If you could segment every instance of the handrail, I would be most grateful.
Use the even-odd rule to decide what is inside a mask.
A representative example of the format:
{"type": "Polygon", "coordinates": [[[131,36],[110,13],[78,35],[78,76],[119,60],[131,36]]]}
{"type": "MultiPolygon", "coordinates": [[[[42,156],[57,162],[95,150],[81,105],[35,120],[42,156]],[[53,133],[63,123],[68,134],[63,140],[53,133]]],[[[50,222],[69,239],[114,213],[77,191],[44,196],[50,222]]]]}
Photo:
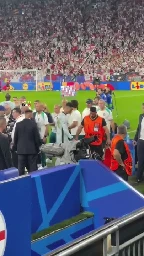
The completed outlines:
{"type": "Polygon", "coordinates": [[[83,249],[87,246],[88,246],[94,242],[95,242],[112,233],[117,231],[118,230],[118,226],[116,225],[114,225],[114,226],[110,228],[107,230],[103,231],[100,233],[94,236],[93,236],[86,240],[81,242],[73,247],[74,248],[70,248],[63,252],[61,252],[58,254],[56,255],[61,256],[67,256],[77,252],[81,249],[83,249]]]}
{"type": "Polygon", "coordinates": [[[119,229],[120,228],[126,225],[131,223],[136,220],[142,218],[140,217],[144,217],[144,207],[143,209],[139,211],[133,215],[131,216],[126,219],[125,219],[119,223],[118,224],[119,229]]]}
{"type": "MultiPolygon", "coordinates": [[[[96,234],[92,235],[86,239],[86,236],[84,242],[83,240],[74,245],[70,244],[72,245],[68,248],[65,248],[64,251],[59,252],[55,253],[55,255],[60,256],[69,256],[74,253],[77,252],[81,249],[83,249],[87,246],[88,246],[94,242],[96,242],[103,238],[107,237],[108,235],[117,231],[121,228],[131,223],[136,220],[141,219],[139,218],[144,217],[144,208],[139,209],[141,210],[136,211],[133,213],[126,216],[122,219],[118,220],[115,222],[112,223],[114,224],[110,227],[96,234]]],[[[47,256],[49,255],[51,254],[47,254],[47,256]]]]}

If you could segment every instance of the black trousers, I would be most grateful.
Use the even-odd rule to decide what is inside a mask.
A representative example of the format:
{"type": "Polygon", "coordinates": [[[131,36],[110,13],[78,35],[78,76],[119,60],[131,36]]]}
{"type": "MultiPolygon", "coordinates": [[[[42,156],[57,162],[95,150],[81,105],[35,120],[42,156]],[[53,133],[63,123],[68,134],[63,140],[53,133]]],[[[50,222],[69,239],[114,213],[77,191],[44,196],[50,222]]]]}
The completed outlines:
{"type": "Polygon", "coordinates": [[[12,153],[12,158],[13,166],[18,169],[18,156],[16,152],[14,151],[10,152],[12,153]]]}
{"type": "Polygon", "coordinates": [[[18,155],[18,164],[19,176],[24,175],[25,173],[25,169],[26,167],[29,173],[37,170],[37,159],[38,155],[37,154],[35,155],[18,155]]]}
{"type": "Polygon", "coordinates": [[[138,180],[142,180],[144,169],[144,140],[140,140],[140,138],[137,143],[137,149],[138,163],[137,178],[138,180]]]}
{"type": "Polygon", "coordinates": [[[101,145],[90,145],[90,147],[91,153],[95,153],[94,152],[98,153],[101,158],[103,157],[103,146],[101,145]]]}
{"type": "Polygon", "coordinates": [[[122,166],[118,166],[120,167],[114,172],[119,176],[123,179],[123,180],[128,181],[128,176],[126,172],[122,166]]]}

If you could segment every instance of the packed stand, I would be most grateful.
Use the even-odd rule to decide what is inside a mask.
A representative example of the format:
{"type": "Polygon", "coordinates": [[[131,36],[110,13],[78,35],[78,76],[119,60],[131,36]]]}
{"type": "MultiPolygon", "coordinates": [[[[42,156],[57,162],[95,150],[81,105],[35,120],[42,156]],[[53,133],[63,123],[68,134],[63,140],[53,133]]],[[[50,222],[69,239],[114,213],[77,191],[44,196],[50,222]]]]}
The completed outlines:
{"type": "Polygon", "coordinates": [[[16,1],[12,3],[11,1],[0,2],[0,41],[1,45],[0,50],[0,69],[37,69],[42,70],[44,76],[51,68],[51,73],[69,75],[80,73],[85,75],[88,80],[90,76],[99,76],[101,80],[112,79],[123,80],[127,79],[132,80],[134,75],[136,80],[141,80],[144,76],[144,32],[143,28],[144,18],[144,4],[142,0],[138,0],[118,1],[114,0],[108,1],[96,1],[94,5],[90,0],[71,1],[67,0],[41,1],[31,1],[16,1]]]}

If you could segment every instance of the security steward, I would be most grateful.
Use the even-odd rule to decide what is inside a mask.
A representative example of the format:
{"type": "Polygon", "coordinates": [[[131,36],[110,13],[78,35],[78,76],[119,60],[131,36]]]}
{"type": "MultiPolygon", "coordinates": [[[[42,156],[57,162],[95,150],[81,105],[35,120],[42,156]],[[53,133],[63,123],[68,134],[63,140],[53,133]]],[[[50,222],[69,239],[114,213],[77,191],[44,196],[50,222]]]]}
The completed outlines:
{"type": "Polygon", "coordinates": [[[82,119],[81,125],[78,128],[75,138],[77,141],[78,139],[78,137],[84,127],[85,137],[85,138],[89,138],[93,136],[95,136],[97,137],[96,141],[90,144],[90,147],[91,153],[95,153],[94,152],[98,153],[100,157],[103,157],[103,148],[102,144],[103,140],[103,131],[104,129],[107,136],[107,144],[110,145],[110,134],[108,128],[107,128],[105,119],[98,116],[97,114],[96,107],[91,107],[90,110],[90,115],[84,117],[83,121],[82,119]]]}
{"type": "Polygon", "coordinates": [[[111,145],[111,168],[109,168],[126,181],[128,181],[128,176],[131,176],[132,174],[132,157],[128,146],[124,141],[125,138],[127,134],[127,128],[123,125],[117,127],[117,133],[112,140],[111,145]]]}

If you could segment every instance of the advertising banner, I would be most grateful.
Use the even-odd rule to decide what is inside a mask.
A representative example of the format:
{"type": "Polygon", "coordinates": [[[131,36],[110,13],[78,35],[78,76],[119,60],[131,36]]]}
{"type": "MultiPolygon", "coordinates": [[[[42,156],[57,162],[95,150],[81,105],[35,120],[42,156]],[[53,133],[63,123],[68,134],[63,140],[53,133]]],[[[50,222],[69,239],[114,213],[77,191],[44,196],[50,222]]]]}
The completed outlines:
{"type": "Polygon", "coordinates": [[[144,82],[131,82],[131,90],[140,90],[138,91],[143,90],[144,90],[144,82]]]}
{"type": "Polygon", "coordinates": [[[61,95],[64,97],[72,97],[76,95],[76,93],[75,86],[61,86],[61,95]]]}
{"type": "MultiPolygon", "coordinates": [[[[97,86],[96,86],[91,82],[84,82],[80,83],[76,82],[67,82],[51,81],[53,82],[47,81],[48,82],[38,81],[37,83],[34,81],[24,81],[26,82],[20,81],[22,82],[10,82],[9,84],[5,83],[4,85],[3,82],[0,86],[5,92],[6,90],[13,91],[36,91],[34,90],[41,91],[63,91],[64,94],[67,94],[67,96],[74,96],[76,91],[82,90],[83,91],[89,90],[94,91],[95,91],[97,86]]],[[[142,82],[129,82],[125,81],[121,82],[122,81],[117,82],[111,81],[113,82],[106,81],[108,82],[101,82],[101,85],[105,85],[106,88],[107,86],[107,84],[111,84],[114,88],[116,90],[133,90],[137,91],[140,90],[144,90],[144,81],[142,82]]]]}
{"type": "Polygon", "coordinates": [[[53,84],[50,82],[38,82],[37,87],[37,91],[51,91],[53,88],[53,84]]]}
{"type": "Polygon", "coordinates": [[[64,97],[72,97],[76,95],[76,93],[75,82],[62,82],[61,89],[60,87],[61,95],[64,97]]]}

